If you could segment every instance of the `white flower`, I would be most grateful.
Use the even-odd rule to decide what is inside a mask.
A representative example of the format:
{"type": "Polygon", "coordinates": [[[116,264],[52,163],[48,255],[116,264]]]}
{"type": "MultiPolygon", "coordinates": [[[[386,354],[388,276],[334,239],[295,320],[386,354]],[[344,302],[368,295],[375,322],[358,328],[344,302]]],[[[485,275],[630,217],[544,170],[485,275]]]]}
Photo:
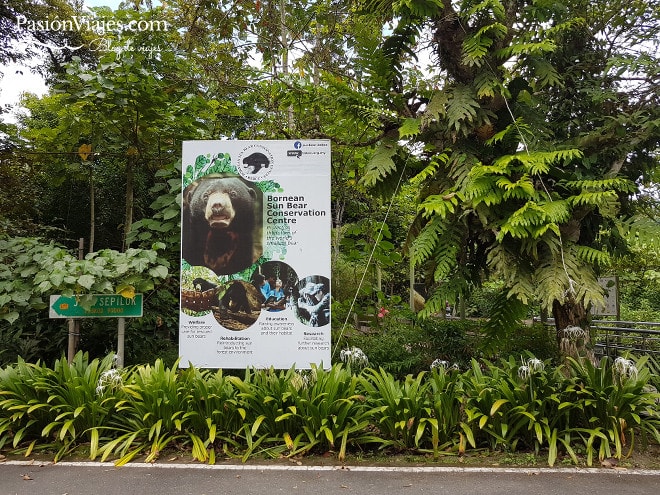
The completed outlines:
{"type": "Polygon", "coordinates": [[[340,359],[344,362],[351,366],[355,366],[364,367],[368,366],[368,359],[365,353],[359,348],[355,347],[350,347],[352,348],[342,349],[340,353],[340,359]]]}
{"type": "Polygon", "coordinates": [[[444,360],[438,359],[436,359],[431,363],[430,368],[433,369],[441,367],[442,368],[446,370],[449,366],[449,362],[444,360]]]}
{"type": "Polygon", "coordinates": [[[527,361],[523,360],[523,364],[519,367],[518,371],[518,375],[521,379],[526,380],[532,376],[535,372],[544,370],[544,363],[539,359],[535,358],[531,358],[527,361]]]}
{"type": "Polygon", "coordinates": [[[523,380],[527,380],[531,375],[531,371],[529,366],[527,365],[521,365],[518,370],[518,376],[523,380]]]}
{"type": "Polygon", "coordinates": [[[121,387],[123,383],[122,378],[120,372],[116,369],[112,368],[103,372],[99,377],[98,383],[95,391],[97,395],[102,395],[107,387],[109,387],[113,389],[121,387]]]}
{"type": "Polygon", "coordinates": [[[586,332],[582,328],[575,326],[569,326],[563,329],[563,333],[565,338],[567,338],[572,341],[577,341],[577,340],[586,338],[587,336],[586,332]]]}
{"type": "Polygon", "coordinates": [[[534,358],[532,358],[527,361],[527,366],[533,371],[543,371],[544,369],[544,364],[540,359],[534,358]]]}
{"type": "Polygon", "coordinates": [[[445,370],[458,370],[460,369],[458,364],[456,363],[450,364],[448,361],[440,359],[436,359],[432,363],[431,362],[430,369],[441,368],[445,370]]]}
{"type": "Polygon", "coordinates": [[[613,367],[613,371],[620,376],[626,378],[630,378],[637,379],[638,371],[636,367],[634,361],[620,357],[617,357],[614,362],[613,367]]]}

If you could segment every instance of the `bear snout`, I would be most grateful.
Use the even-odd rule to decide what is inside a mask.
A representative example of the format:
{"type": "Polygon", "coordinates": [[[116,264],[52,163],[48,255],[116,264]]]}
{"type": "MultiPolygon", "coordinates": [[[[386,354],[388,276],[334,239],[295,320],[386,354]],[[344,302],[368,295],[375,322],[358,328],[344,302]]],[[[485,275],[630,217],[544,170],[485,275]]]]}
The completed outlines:
{"type": "Polygon", "coordinates": [[[222,228],[226,228],[230,225],[234,218],[235,214],[230,196],[225,193],[215,193],[210,195],[207,201],[205,216],[210,227],[214,229],[222,228]]]}

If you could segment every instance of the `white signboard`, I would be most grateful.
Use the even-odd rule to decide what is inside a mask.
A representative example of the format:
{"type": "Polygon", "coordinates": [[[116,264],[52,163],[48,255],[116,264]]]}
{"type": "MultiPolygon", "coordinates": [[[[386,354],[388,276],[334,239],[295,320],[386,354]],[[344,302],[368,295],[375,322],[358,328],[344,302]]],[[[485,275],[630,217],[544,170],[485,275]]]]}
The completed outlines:
{"type": "Polygon", "coordinates": [[[331,232],[330,187],[330,140],[289,140],[283,141],[188,141],[183,143],[181,299],[179,335],[180,365],[213,368],[271,367],[309,369],[312,364],[330,368],[330,236],[331,232]]]}
{"type": "Polygon", "coordinates": [[[598,278],[598,282],[604,290],[605,294],[605,306],[594,306],[591,311],[594,316],[614,316],[619,317],[618,281],[617,277],[611,276],[613,277],[602,277],[598,278]]]}

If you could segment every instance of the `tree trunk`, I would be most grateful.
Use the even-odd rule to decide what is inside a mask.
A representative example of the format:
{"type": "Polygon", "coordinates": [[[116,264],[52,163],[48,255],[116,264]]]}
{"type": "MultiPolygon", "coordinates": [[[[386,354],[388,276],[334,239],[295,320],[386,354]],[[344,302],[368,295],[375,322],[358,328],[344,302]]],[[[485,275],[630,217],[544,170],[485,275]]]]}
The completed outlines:
{"type": "Polygon", "coordinates": [[[584,331],[588,341],[589,333],[589,324],[587,311],[582,302],[575,301],[573,297],[569,296],[562,302],[555,300],[553,303],[552,311],[555,322],[556,335],[558,347],[564,335],[563,330],[568,327],[579,327],[584,331]]]}
{"type": "MultiPolygon", "coordinates": [[[[280,0],[280,41],[282,49],[282,74],[286,77],[289,73],[289,58],[288,35],[288,29],[286,25],[286,4],[285,0],[280,0]]],[[[292,134],[294,127],[294,119],[293,106],[289,105],[287,112],[288,131],[292,134]]]]}
{"type": "Polygon", "coordinates": [[[93,171],[93,165],[90,161],[89,166],[89,173],[90,195],[90,223],[89,246],[89,251],[90,253],[94,251],[95,231],[95,191],[93,171]]]}
{"type": "Polygon", "coordinates": [[[134,153],[130,152],[127,158],[126,171],[126,181],[125,204],[125,213],[123,234],[122,251],[126,251],[128,247],[127,242],[127,238],[132,226],[133,211],[134,203],[134,170],[136,161],[136,157],[134,153]]]}

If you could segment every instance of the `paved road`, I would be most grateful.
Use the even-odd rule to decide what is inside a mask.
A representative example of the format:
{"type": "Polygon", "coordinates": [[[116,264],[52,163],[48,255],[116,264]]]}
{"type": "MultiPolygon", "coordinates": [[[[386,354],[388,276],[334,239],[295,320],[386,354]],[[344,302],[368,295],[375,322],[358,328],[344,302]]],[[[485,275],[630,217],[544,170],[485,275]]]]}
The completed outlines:
{"type": "Polygon", "coordinates": [[[116,469],[112,464],[88,463],[32,464],[8,461],[0,465],[0,495],[234,495],[329,495],[340,494],[379,495],[500,495],[524,495],[611,494],[657,495],[660,491],[660,471],[609,470],[603,469],[502,469],[410,467],[405,468],[280,466],[276,465],[256,466],[252,465],[222,466],[168,464],[147,465],[135,463],[116,469]]]}

